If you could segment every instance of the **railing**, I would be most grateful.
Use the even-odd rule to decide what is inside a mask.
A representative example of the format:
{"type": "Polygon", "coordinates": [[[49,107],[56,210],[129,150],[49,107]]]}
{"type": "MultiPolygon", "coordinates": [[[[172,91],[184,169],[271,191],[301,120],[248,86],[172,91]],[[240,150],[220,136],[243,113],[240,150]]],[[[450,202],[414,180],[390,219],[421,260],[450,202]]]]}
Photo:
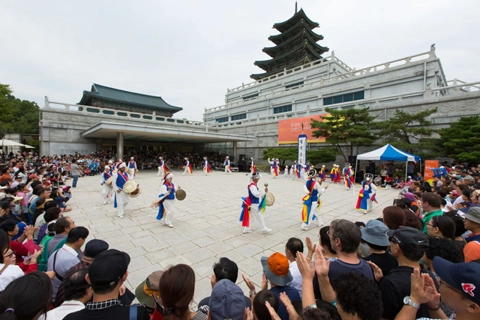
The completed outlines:
{"type": "Polygon", "coordinates": [[[468,83],[455,78],[455,79],[447,81],[447,84],[452,84],[447,86],[447,88],[452,89],[459,91],[466,92],[473,92],[480,91],[480,82],[474,83],[468,83]]]}
{"type": "MultiPolygon", "coordinates": [[[[430,51],[376,65],[358,70],[350,68],[334,55],[333,55],[327,59],[334,60],[350,72],[334,75],[329,77],[325,77],[304,83],[301,87],[309,87],[322,86],[343,80],[372,73],[407,64],[413,62],[428,59],[436,58],[435,52],[435,48],[432,46],[430,51]]],[[[286,89],[282,86],[281,88],[276,88],[254,98],[247,100],[249,101],[261,99],[267,99],[274,96],[282,95],[298,87],[286,89]]],[[[205,113],[214,112],[228,108],[243,105],[248,101],[239,100],[239,101],[229,103],[229,104],[211,108],[205,108],[205,113]]],[[[287,73],[300,71],[315,64],[321,64],[328,61],[325,59],[312,62],[290,70],[288,70],[268,78],[276,77],[287,73]]],[[[263,78],[262,80],[253,82],[233,89],[229,89],[228,93],[241,90],[265,82],[263,78]]]]}
{"type": "Polygon", "coordinates": [[[158,115],[154,112],[150,113],[129,111],[95,106],[87,106],[50,101],[45,96],[45,106],[41,110],[54,110],[72,112],[78,112],[78,113],[90,116],[94,114],[100,115],[106,117],[113,117],[118,119],[134,121],[137,120],[141,120],[142,122],[149,121],[153,123],[166,123],[174,125],[183,125],[181,126],[189,125],[195,128],[204,128],[208,131],[208,123],[192,120],[171,118],[158,115]]]}

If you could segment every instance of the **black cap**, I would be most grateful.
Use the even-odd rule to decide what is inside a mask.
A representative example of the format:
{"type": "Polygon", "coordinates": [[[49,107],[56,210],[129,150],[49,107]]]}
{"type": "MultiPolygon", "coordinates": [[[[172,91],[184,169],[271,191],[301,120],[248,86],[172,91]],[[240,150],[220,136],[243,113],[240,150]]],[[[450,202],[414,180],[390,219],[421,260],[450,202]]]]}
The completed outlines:
{"type": "Polygon", "coordinates": [[[405,226],[395,230],[389,230],[387,233],[391,241],[403,245],[401,244],[413,245],[421,247],[428,247],[429,243],[428,236],[421,231],[411,227],[405,226]]]}
{"type": "Polygon", "coordinates": [[[85,256],[90,258],[94,258],[101,253],[107,250],[108,250],[109,246],[107,242],[103,240],[97,239],[93,239],[87,243],[85,247],[84,254],[85,256]]]}
{"type": "Polygon", "coordinates": [[[111,249],[98,254],[90,266],[88,273],[89,278],[94,291],[97,288],[106,288],[111,287],[117,284],[119,279],[126,273],[130,262],[130,256],[126,253],[115,249],[111,249]]]}

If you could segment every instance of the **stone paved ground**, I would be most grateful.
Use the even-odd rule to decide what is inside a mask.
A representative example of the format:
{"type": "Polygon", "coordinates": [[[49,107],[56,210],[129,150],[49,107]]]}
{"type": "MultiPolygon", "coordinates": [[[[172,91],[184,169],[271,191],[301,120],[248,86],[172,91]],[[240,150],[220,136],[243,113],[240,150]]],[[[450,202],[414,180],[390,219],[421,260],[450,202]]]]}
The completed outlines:
{"type": "MultiPolygon", "coordinates": [[[[303,196],[303,181],[288,179],[280,176],[275,179],[271,176],[264,174],[258,185],[266,183],[276,199],[275,204],[267,209],[265,216],[267,226],[273,230],[271,234],[262,234],[258,225],[253,221],[253,233],[243,235],[239,220],[241,197],[247,195],[247,186],[250,180],[245,173],[233,173],[229,175],[216,171],[205,177],[201,171],[196,171],[190,176],[182,176],[180,172],[175,172],[174,184],[182,186],[188,195],[184,201],[176,201],[176,213],[173,220],[174,228],[165,227],[155,220],[157,211],[148,207],[157,198],[160,185],[160,178],[156,176],[156,171],[141,171],[136,180],[142,188],[142,193],[139,197],[130,199],[124,219],[116,218],[117,212],[112,205],[102,205],[100,180],[99,176],[80,178],[72,200],[68,203],[75,209],[70,213],[77,226],[85,226],[91,231],[88,240],[95,238],[106,240],[111,247],[128,252],[131,258],[126,286],[133,290],[152,272],[179,263],[187,263],[196,271],[196,287],[194,300],[197,302],[211,292],[210,278],[214,262],[225,256],[237,263],[240,269],[238,283],[247,293],[248,290],[241,277],[242,272],[258,285],[261,281],[262,268],[260,261],[261,256],[268,256],[276,251],[284,253],[285,242],[291,237],[300,237],[303,241],[307,235],[314,241],[318,240],[318,226],[307,231],[301,231],[301,200],[303,196]]],[[[327,226],[332,219],[342,218],[354,221],[367,221],[380,216],[384,206],[392,205],[392,199],[396,197],[398,190],[379,190],[377,197],[379,203],[371,213],[365,214],[355,209],[359,184],[354,191],[346,191],[343,185],[331,184],[322,198],[323,202],[321,217],[327,226]]]]}

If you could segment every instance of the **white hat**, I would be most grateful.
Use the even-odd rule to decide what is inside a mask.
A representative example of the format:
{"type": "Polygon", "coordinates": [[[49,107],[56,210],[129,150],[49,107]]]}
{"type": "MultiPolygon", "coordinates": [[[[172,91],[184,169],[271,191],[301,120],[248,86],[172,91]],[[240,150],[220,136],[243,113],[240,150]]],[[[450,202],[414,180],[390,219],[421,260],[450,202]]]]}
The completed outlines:
{"type": "Polygon", "coordinates": [[[106,165],[105,167],[105,171],[107,169],[110,169],[110,166],[106,165]]]}
{"type": "Polygon", "coordinates": [[[121,168],[126,168],[126,164],[122,162],[119,166],[118,168],[120,169],[121,168]]]}
{"type": "Polygon", "coordinates": [[[174,174],[173,176],[173,173],[169,172],[170,173],[167,173],[164,177],[165,182],[167,180],[173,178],[174,174]]]}
{"type": "Polygon", "coordinates": [[[130,159],[134,159],[134,157],[130,157],[130,159]]]}
{"type": "Polygon", "coordinates": [[[108,163],[113,163],[113,161],[111,160],[109,160],[108,163]]]}

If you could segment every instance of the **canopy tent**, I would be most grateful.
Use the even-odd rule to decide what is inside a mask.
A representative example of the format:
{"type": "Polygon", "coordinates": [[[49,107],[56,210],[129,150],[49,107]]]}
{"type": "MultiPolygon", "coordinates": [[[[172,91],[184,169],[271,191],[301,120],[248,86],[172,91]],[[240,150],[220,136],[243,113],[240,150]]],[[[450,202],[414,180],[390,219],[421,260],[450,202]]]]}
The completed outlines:
{"type": "MultiPolygon", "coordinates": [[[[357,159],[356,168],[358,165],[358,160],[376,160],[397,161],[404,161],[407,166],[409,161],[420,161],[421,159],[420,157],[400,150],[396,148],[389,144],[388,144],[380,148],[363,154],[357,155],[357,159]]],[[[407,177],[407,170],[405,170],[405,181],[407,177]]]]}
{"type": "Polygon", "coordinates": [[[29,145],[23,144],[19,142],[14,141],[3,138],[4,139],[0,140],[0,148],[1,146],[3,150],[3,147],[15,146],[26,147],[24,148],[34,149],[35,147],[29,145]]]}

